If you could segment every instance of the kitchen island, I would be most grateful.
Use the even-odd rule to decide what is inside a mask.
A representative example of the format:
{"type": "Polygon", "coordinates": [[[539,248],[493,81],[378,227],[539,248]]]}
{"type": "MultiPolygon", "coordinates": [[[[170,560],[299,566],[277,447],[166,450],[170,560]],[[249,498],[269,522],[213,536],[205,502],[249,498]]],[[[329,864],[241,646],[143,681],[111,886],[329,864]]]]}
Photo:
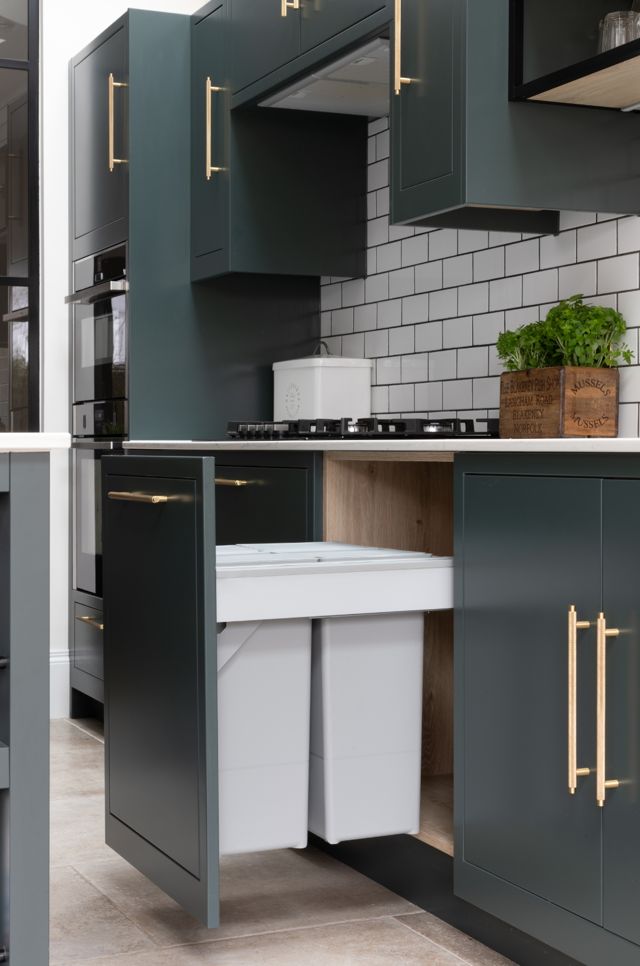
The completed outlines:
{"type": "MultiPolygon", "coordinates": [[[[170,665],[188,652],[194,678],[180,685],[201,714],[187,726],[184,719],[172,723],[191,751],[202,799],[194,811],[207,852],[194,857],[189,878],[167,864],[168,847],[186,851],[189,826],[181,812],[174,817],[183,841],[166,841],[160,858],[143,814],[136,841],[108,808],[107,829],[114,847],[200,917],[217,922],[216,841],[215,684],[205,670],[215,662],[215,531],[246,533],[218,543],[263,541],[248,533],[267,528],[270,542],[317,539],[451,555],[455,562],[455,662],[452,612],[431,613],[425,625],[423,767],[428,775],[455,774],[454,892],[468,902],[588,966],[610,961],[626,966],[637,963],[640,941],[633,911],[639,899],[633,873],[638,856],[640,753],[633,738],[640,695],[635,693],[640,655],[633,552],[640,540],[640,440],[501,440],[483,439],[426,441],[129,442],[129,455],[109,458],[105,465],[105,570],[114,620],[107,619],[107,649],[113,633],[123,635],[117,651],[125,661],[132,645],[143,647],[135,662],[144,673],[159,652],[171,654],[170,665]],[[133,496],[125,516],[109,492],[133,496]],[[209,736],[205,758],[193,740],[209,736]],[[454,766],[452,710],[457,722],[454,766]],[[172,609],[164,610],[164,599],[173,593],[172,609]],[[179,651],[171,648],[178,627],[179,651]]],[[[433,851],[409,836],[338,845],[333,853],[428,909],[433,851]]],[[[521,964],[541,962],[539,949],[503,944],[500,950],[521,964]]],[[[173,669],[155,698],[164,720],[175,678],[173,669]]],[[[545,962],[567,962],[561,954],[544,950],[545,962]]],[[[129,672],[113,668],[113,681],[120,685],[129,672]]],[[[112,690],[107,672],[107,722],[112,690]]],[[[122,692],[112,706],[122,715],[122,692]]]]}
{"type": "Polygon", "coordinates": [[[50,451],[70,449],[70,436],[60,433],[0,433],[0,848],[3,872],[0,881],[0,961],[8,960],[15,966],[46,966],[49,961],[48,897],[49,887],[49,458],[50,451]]]}

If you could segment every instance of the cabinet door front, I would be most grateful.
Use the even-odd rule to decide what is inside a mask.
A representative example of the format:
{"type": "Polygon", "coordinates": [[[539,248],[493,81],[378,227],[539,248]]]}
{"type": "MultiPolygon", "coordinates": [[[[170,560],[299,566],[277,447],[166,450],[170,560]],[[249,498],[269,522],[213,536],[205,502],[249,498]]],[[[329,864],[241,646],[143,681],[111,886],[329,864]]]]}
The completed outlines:
{"type": "Polygon", "coordinates": [[[192,170],[192,257],[194,277],[199,277],[199,264],[205,257],[223,253],[228,241],[228,194],[229,164],[227,153],[228,142],[226,124],[228,91],[212,89],[226,87],[226,67],[225,46],[228,24],[224,7],[220,6],[205,18],[194,25],[192,39],[192,129],[193,133],[192,170]]]}
{"type": "Polygon", "coordinates": [[[291,61],[300,53],[300,10],[283,6],[282,0],[232,0],[231,7],[233,37],[232,54],[232,90],[238,91],[291,61]]]}
{"type": "Polygon", "coordinates": [[[117,84],[128,83],[126,30],[122,26],[98,47],[72,66],[73,102],[73,204],[75,257],[85,255],[125,240],[128,197],[127,163],[110,163],[128,160],[127,117],[128,93],[126,87],[115,87],[110,95],[109,74],[117,84]]]}
{"type": "Polygon", "coordinates": [[[600,480],[467,475],[464,484],[463,613],[464,661],[464,743],[463,860],[595,923],[601,922],[601,814],[594,804],[595,790],[595,629],[578,630],[577,667],[577,767],[591,767],[592,775],[579,778],[576,795],[568,790],[568,610],[575,604],[580,619],[593,621],[599,609],[601,591],[600,480]]]}
{"type": "Polygon", "coordinates": [[[391,95],[392,156],[391,161],[391,218],[393,222],[416,220],[460,204],[463,190],[463,167],[462,162],[464,51],[461,0],[401,0],[401,50],[399,62],[392,56],[392,84],[397,70],[412,83],[400,85],[400,93],[391,95]]]}
{"type": "Polygon", "coordinates": [[[606,647],[606,713],[605,718],[606,780],[620,780],[620,788],[607,790],[602,812],[604,835],[603,853],[604,871],[604,924],[607,929],[634,943],[640,944],[640,919],[638,915],[638,898],[640,894],[640,598],[637,587],[638,551],[640,544],[640,480],[605,480],[603,495],[603,610],[609,627],[620,630],[620,636],[607,638],[606,647]]]}
{"type": "Polygon", "coordinates": [[[312,0],[302,5],[301,48],[303,52],[311,49],[363,20],[367,17],[391,5],[383,0],[351,0],[347,3],[342,0],[312,0]]]}

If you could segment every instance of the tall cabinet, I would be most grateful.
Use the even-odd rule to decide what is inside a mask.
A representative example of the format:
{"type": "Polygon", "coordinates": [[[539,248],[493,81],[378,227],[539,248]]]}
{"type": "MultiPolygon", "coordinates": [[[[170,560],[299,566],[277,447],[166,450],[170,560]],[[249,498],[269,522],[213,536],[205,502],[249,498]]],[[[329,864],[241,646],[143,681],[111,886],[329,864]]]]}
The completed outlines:
{"type": "Polygon", "coordinates": [[[640,745],[638,735],[640,696],[640,602],[634,580],[640,534],[640,461],[631,457],[602,459],[465,457],[457,460],[457,604],[456,893],[590,966],[609,962],[629,966],[640,960],[640,928],[636,912],[640,893],[640,745]]]}

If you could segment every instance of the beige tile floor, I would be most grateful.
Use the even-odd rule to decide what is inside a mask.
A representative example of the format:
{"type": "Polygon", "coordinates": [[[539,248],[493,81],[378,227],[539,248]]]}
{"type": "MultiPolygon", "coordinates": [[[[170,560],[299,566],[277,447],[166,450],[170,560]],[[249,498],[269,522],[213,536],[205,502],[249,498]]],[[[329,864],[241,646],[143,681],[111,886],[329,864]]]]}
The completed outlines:
{"type": "Polygon", "coordinates": [[[221,864],[221,929],[207,931],[106,846],[103,833],[103,747],[98,730],[89,722],[53,721],[52,727],[51,824],[51,966],[461,966],[508,966],[507,960],[352,870],[312,848],[301,852],[291,850],[225,858],[221,864]]]}

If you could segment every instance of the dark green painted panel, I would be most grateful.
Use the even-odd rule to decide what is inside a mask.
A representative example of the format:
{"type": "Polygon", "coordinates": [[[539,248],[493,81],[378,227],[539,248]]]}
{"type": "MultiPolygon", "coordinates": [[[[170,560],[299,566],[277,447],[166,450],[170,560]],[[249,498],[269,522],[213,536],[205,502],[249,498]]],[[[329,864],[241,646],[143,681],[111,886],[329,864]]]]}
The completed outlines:
{"type": "Polygon", "coordinates": [[[311,3],[303,3],[301,13],[301,51],[308,51],[368,17],[381,11],[388,10],[390,19],[392,15],[392,3],[388,0],[351,0],[347,3],[342,0],[315,0],[311,3]]]}
{"type": "Polygon", "coordinates": [[[249,485],[244,487],[226,487],[219,484],[216,488],[216,529],[218,544],[289,542],[302,542],[313,539],[309,526],[309,502],[312,496],[311,480],[307,469],[286,467],[268,467],[261,465],[237,466],[221,465],[218,460],[217,478],[247,480],[249,485]]]}
{"type": "Polygon", "coordinates": [[[622,780],[621,788],[607,791],[606,803],[603,809],[604,923],[607,929],[640,945],[640,921],[638,915],[640,888],[639,858],[640,854],[640,596],[637,589],[638,551],[640,544],[640,480],[605,480],[603,494],[603,609],[609,626],[621,629],[620,637],[609,639],[607,645],[607,778],[622,780]]]}
{"type": "Polygon", "coordinates": [[[231,16],[233,27],[231,54],[231,74],[233,91],[239,90],[292,60],[300,53],[300,10],[288,9],[286,17],[281,14],[281,0],[231,0],[231,16]]]}
{"type": "MultiPolygon", "coordinates": [[[[574,797],[567,790],[567,611],[573,603],[582,617],[592,619],[599,608],[601,584],[600,481],[592,480],[468,475],[465,480],[463,572],[464,638],[464,861],[596,923],[601,922],[601,814],[594,806],[594,775],[582,780],[574,797]]],[[[594,765],[595,631],[580,632],[578,695],[578,750],[581,767],[594,765]]]]}

